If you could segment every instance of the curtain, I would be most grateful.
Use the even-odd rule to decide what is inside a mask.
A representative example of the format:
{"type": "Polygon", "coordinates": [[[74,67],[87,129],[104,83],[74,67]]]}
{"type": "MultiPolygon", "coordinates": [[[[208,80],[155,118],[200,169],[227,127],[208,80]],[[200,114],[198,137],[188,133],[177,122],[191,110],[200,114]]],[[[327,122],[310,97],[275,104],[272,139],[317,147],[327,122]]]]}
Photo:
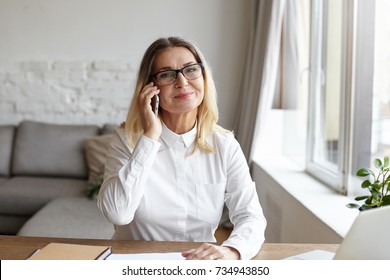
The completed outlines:
{"type": "Polygon", "coordinates": [[[236,117],[235,130],[236,138],[240,143],[248,162],[251,162],[252,157],[258,148],[256,143],[260,142],[262,130],[262,123],[266,122],[267,114],[267,110],[271,108],[276,85],[282,24],[285,0],[254,0],[252,3],[252,11],[249,34],[249,41],[244,74],[240,88],[240,97],[236,117]]]}

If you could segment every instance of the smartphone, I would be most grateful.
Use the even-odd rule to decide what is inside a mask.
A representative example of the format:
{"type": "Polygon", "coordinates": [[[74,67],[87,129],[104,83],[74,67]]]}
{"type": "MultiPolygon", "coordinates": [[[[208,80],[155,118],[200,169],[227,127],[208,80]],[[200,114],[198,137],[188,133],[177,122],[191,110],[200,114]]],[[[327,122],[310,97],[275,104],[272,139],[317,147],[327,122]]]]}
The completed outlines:
{"type": "Polygon", "coordinates": [[[159,102],[159,98],[158,95],[156,95],[152,97],[151,102],[152,109],[156,116],[157,115],[158,115],[159,102]]]}

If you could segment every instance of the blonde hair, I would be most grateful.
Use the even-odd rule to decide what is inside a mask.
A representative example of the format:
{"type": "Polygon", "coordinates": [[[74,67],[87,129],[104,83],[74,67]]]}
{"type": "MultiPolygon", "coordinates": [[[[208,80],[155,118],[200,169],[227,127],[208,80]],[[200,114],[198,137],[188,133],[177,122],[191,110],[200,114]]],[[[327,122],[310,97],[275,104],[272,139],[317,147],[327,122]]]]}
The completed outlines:
{"type": "Polygon", "coordinates": [[[207,138],[216,129],[219,116],[217,105],[217,94],[211,71],[201,53],[194,44],[189,41],[179,37],[169,37],[167,38],[160,38],[151,44],[146,51],[141,62],[137,78],[135,90],[132,99],[127,116],[125,127],[125,132],[130,146],[134,148],[143,132],[140,115],[140,109],[138,105],[138,98],[140,93],[144,86],[150,82],[150,76],[153,70],[156,54],[168,48],[179,47],[183,47],[189,50],[194,56],[197,62],[203,64],[204,92],[204,99],[198,108],[197,117],[197,133],[195,145],[193,152],[198,149],[204,152],[214,152],[214,148],[207,143],[207,138]]]}

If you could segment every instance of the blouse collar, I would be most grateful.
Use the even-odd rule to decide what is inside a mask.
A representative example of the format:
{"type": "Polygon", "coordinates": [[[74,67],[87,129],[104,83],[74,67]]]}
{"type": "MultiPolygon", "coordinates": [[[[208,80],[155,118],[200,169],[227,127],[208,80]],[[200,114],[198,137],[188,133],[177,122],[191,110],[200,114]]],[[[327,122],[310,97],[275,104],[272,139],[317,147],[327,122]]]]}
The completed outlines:
{"type": "Polygon", "coordinates": [[[162,130],[161,139],[165,142],[167,146],[172,147],[177,141],[182,140],[187,148],[191,146],[194,141],[195,141],[197,132],[197,121],[195,124],[193,128],[189,131],[183,134],[177,134],[169,129],[165,124],[162,120],[162,130]]]}

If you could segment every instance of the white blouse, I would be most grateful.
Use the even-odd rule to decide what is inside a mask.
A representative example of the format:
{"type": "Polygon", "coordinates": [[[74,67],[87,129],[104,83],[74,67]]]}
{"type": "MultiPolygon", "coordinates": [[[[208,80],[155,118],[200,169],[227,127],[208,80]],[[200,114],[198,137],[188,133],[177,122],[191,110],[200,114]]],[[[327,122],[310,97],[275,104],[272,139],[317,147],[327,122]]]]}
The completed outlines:
{"type": "Polygon", "coordinates": [[[239,251],[242,259],[248,259],[256,255],[264,241],[264,233],[266,222],[259,202],[254,183],[251,178],[246,160],[239,144],[231,132],[217,131],[207,139],[215,149],[215,153],[205,153],[198,150],[191,155],[195,142],[196,127],[187,133],[178,135],[171,131],[163,123],[163,130],[158,142],[142,135],[133,151],[127,143],[124,129],[116,129],[108,151],[103,183],[98,198],[98,205],[105,217],[116,226],[113,239],[169,241],[215,242],[214,233],[220,223],[224,202],[229,210],[229,216],[234,228],[229,238],[221,245],[233,247],[239,251]]]}

